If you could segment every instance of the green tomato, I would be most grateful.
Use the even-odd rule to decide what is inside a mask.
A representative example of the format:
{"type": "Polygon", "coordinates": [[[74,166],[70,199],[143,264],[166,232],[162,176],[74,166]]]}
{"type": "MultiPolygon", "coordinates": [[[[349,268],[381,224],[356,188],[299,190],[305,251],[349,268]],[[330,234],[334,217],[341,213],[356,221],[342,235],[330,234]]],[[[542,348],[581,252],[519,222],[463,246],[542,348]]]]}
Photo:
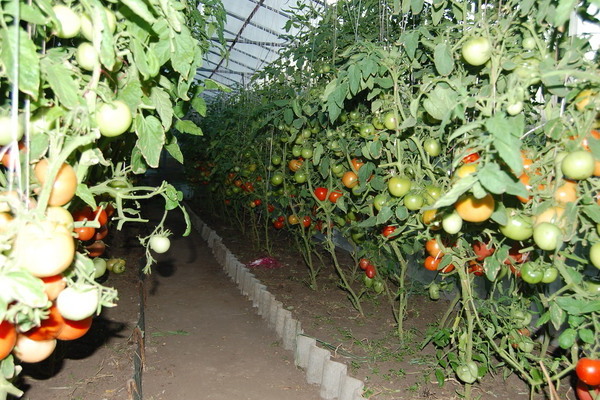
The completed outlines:
{"type": "Polygon", "coordinates": [[[96,111],[95,119],[101,134],[107,137],[115,137],[120,135],[127,131],[131,125],[132,121],[132,114],[128,105],[122,101],[117,100],[110,103],[104,103],[100,105],[96,111]]]}
{"type": "Polygon", "coordinates": [[[312,158],[313,154],[313,149],[311,148],[302,148],[301,152],[301,156],[305,159],[309,159],[312,158]]]}
{"type": "Polygon", "coordinates": [[[412,181],[407,178],[396,176],[392,176],[388,181],[388,190],[392,196],[397,197],[402,197],[406,195],[410,190],[412,185],[412,181]]]}
{"type": "Polygon", "coordinates": [[[486,63],[490,59],[492,51],[492,48],[489,40],[483,37],[474,37],[464,42],[461,50],[463,58],[467,63],[473,66],[480,66],[486,63]]]}
{"type": "Polygon", "coordinates": [[[557,278],[559,273],[558,269],[554,267],[549,267],[544,270],[542,279],[542,283],[546,283],[546,284],[554,282],[557,278]]]}
{"type": "Polygon", "coordinates": [[[302,184],[306,182],[307,180],[307,174],[303,171],[299,170],[294,173],[294,178],[296,182],[297,183],[302,184]]]}
{"type": "Polygon", "coordinates": [[[592,263],[596,268],[600,269],[600,242],[596,242],[598,243],[593,244],[590,250],[590,259],[592,263]]]}
{"type": "Polygon", "coordinates": [[[558,345],[563,349],[570,349],[575,343],[577,336],[577,332],[575,329],[571,328],[567,328],[559,335],[558,340],[558,345]]]}
{"type": "Polygon", "coordinates": [[[389,201],[389,197],[387,195],[383,194],[379,194],[374,197],[373,201],[373,205],[374,207],[377,211],[381,211],[382,208],[387,205],[389,201]]]}
{"type": "Polygon", "coordinates": [[[462,227],[463,221],[459,214],[454,210],[453,212],[443,217],[442,222],[442,227],[444,231],[450,234],[455,234],[461,231],[462,227]]]}
{"type": "Polygon", "coordinates": [[[476,363],[472,361],[459,365],[456,369],[456,373],[458,378],[463,382],[469,384],[473,383],[477,380],[478,376],[478,368],[476,363]]]}
{"type": "Polygon", "coordinates": [[[52,9],[58,21],[57,29],[55,33],[59,38],[68,39],[75,37],[80,31],[81,25],[81,21],[79,16],[70,8],[64,5],[55,5],[52,9]]]}
{"type": "Polygon", "coordinates": [[[435,283],[431,283],[428,288],[428,293],[431,300],[439,300],[440,296],[440,290],[439,285],[435,283]]]}
{"type": "Polygon", "coordinates": [[[586,179],[592,176],[595,168],[595,161],[591,152],[580,150],[578,151],[573,151],[565,156],[560,165],[563,173],[566,178],[574,180],[579,180],[586,179]]]}
{"type": "Polygon", "coordinates": [[[433,185],[429,185],[424,188],[426,189],[425,190],[424,197],[427,204],[432,204],[440,198],[442,193],[442,189],[438,186],[433,185]]]}
{"type": "Polygon", "coordinates": [[[398,117],[397,117],[395,112],[391,111],[384,114],[383,119],[384,125],[386,129],[391,130],[396,130],[398,127],[398,117]]]}
{"type": "Polygon", "coordinates": [[[284,179],[284,178],[283,174],[279,173],[276,173],[271,176],[270,183],[274,186],[278,186],[282,184],[284,179]]]}
{"type": "Polygon", "coordinates": [[[374,291],[378,294],[381,294],[384,290],[384,285],[382,281],[380,280],[375,280],[375,282],[373,282],[373,287],[374,291]]]}
{"type": "Polygon", "coordinates": [[[429,156],[434,157],[439,156],[441,153],[441,146],[438,140],[431,138],[429,138],[424,141],[423,146],[423,147],[425,151],[429,156]]]}
{"type": "Polygon", "coordinates": [[[536,44],[536,42],[534,38],[530,36],[526,37],[525,37],[522,42],[522,47],[526,50],[532,50],[535,48],[536,44]]]}
{"type": "Polygon", "coordinates": [[[368,288],[370,288],[374,285],[373,284],[374,279],[370,278],[365,275],[364,274],[363,281],[364,285],[368,288]]]}
{"type": "Polygon", "coordinates": [[[19,141],[23,136],[24,130],[21,118],[17,118],[16,124],[13,124],[13,119],[9,116],[0,116],[0,146],[4,146],[10,144],[14,140],[19,141]]]}
{"type": "Polygon", "coordinates": [[[272,155],[271,162],[272,164],[278,166],[276,165],[280,165],[282,161],[282,157],[277,155],[273,156],[272,155]]]}
{"type": "Polygon", "coordinates": [[[301,156],[302,148],[300,145],[294,145],[292,148],[292,153],[293,157],[299,157],[301,156]]]}
{"type": "Polygon", "coordinates": [[[414,192],[410,193],[409,193],[404,197],[403,202],[404,206],[409,210],[414,211],[421,209],[424,203],[424,199],[423,196],[418,193],[414,192]]]}
{"type": "Polygon", "coordinates": [[[75,55],[76,60],[81,69],[88,71],[93,71],[96,66],[99,65],[99,58],[98,54],[91,42],[82,42],[77,48],[75,55]]]}
{"type": "Polygon", "coordinates": [[[540,249],[548,251],[552,251],[556,249],[560,244],[562,240],[562,233],[559,227],[549,222],[542,222],[534,228],[533,233],[533,239],[536,244],[540,249]]]}
{"type": "Polygon", "coordinates": [[[534,231],[533,226],[533,222],[530,217],[516,214],[514,210],[508,208],[507,211],[509,216],[506,225],[500,225],[499,229],[502,234],[508,238],[514,240],[521,241],[529,239],[533,234],[534,231]]]}
{"type": "Polygon", "coordinates": [[[525,262],[520,268],[521,274],[522,279],[527,283],[532,284],[536,284],[542,281],[544,275],[544,271],[540,269],[535,265],[529,262],[525,262]]]}
{"type": "Polygon", "coordinates": [[[372,136],[375,132],[375,127],[370,123],[366,123],[361,125],[359,132],[361,137],[366,138],[368,138],[372,136]]]}
{"type": "Polygon", "coordinates": [[[518,309],[517,309],[511,312],[512,321],[516,327],[521,328],[526,327],[531,323],[532,319],[532,314],[526,311],[518,309]]]}
{"type": "Polygon", "coordinates": [[[521,113],[523,109],[523,102],[521,101],[517,101],[515,102],[510,104],[506,106],[506,111],[508,115],[514,116],[521,113]]]}

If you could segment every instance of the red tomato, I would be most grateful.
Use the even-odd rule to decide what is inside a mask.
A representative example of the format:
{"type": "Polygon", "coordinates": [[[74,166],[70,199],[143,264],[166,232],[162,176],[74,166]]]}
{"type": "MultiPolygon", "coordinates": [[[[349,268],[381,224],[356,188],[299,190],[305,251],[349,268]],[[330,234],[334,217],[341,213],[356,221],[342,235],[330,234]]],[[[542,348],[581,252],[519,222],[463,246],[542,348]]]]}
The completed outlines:
{"type": "Polygon", "coordinates": [[[382,233],[382,234],[384,237],[388,237],[393,234],[393,233],[396,229],[396,227],[392,226],[387,226],[383,228],[382,233]]]}
{"type": "Polygon", "coordinates": [[[85,247],[88,253],[88,256],[92,258],[99,257],[105,253],[106,247],[105,243],[101,240],[96,240],[90,245],[85,247]]]}
{"type": "Polygon", "coordinates": [[[464,157],[463,156],[462,162],[466,164],[468,164],[476,162],[480,157],[478,153],[476,152],[469,154],[464,157]]]}
{"type": "Polygon", "coordinates": [[[15,328],[10,322],[6,321],[2,321],[0,324],[0,360],[4,359],[11,352],[15,345],[17,337],[17,333],[15,328]]]}
{"type": "Polygon", "coordinates": [[[365,273],[368,278],[372,279],[375,277],[376,273],[376,267],[371,264],[369,264],[365,270],[365,273]]]}
{"type": "Polygon", "coordinates": [[[279,220],[277,220],[273,222],[273,226],[277,229],[282,229],[284,226],[284,222],[279,220]]]}
{"type": "Polygon", "coordinates": [[[476,260],[480,262],[494,253],[495,249],[494,247],[490,245],[480,241],[476,241],[472,243],[472,247],[474,252],[477,256],[476,260]]]}
{"type": "Polygon", "coordinates": [[[437,258],[432,256],[427,256],[424,262],[424,265],[425,269],[432,271],[437,271],[438,266],[441,262],[441,258],[437,258]]]}
{"type": "Polygon", "coordinates": [[[271,213],[275,210],[275,208],[272,204],[268,204],[267,207],[268,212],[271,213]]]}
{"type": "Polygon", "coordinates": [[[94,213],[93,219],[98,221],[101,226],[103,226],[107,224],[108,220],[108,216],[106,210],[102,207],[97,207],[94,213]]]}
{"type": "Polygon", "coordinates": [[[325,201],[327,197],[328,191],[326,188],[322,187],[318,187],[314,190],[314,194],[317,199],[321,201],[325,201]]]}
{"type": "Polygon", "coordinates": [[[359,261],[359,265],[362,270],[366,270],[368,266],[369,264],[370,266],[370,260],[366,258],[361,258],[359,261]]]}
{"type": "Polygon", "coordinates": [[[304,216],[302,222],[303,226],[306,228],[310,227],[312,220],[310,216],[304,216]]]}
{"type": "Polygon", "coordinates": [[[108,226],[106,225],[102,225],[100,228],[96,229],[95,235],[94,238],[96,240],[101,240],[105,238],[108,235],[109,231],[108,226]]]}
{"type": "Polygon", "coordinates": [[[576,386],[576,392],[578,400],[594,400],[600,398],[600,385],[594,386],[590,386],[586,384],[582,381],[578,379],[576,386]],[[592,394],[589,392],[595,392],[592,394]]]}
{"type": "Polygon", "coordinates": [[[40,326],[31,329],[22,334],[33,340],[40,341],[55,339],[60,333],[64,325],[64,320],[57,307],[53,304],[49,310],[50,312],[47,318],[42,320],[40,326]]]}
{"type": "Polygon", "coordinates": [[[469,260],[468,272],[473,274],[477,276],[483,276],[485,272],[483,266],[475,261],[476,260],[469,260]]]}
{"type": "Polygon", "coordinates": [[[328,198],[330,202],[335,203],[336,203],[338,199],[342,196],[342,194],[339,190],[335,190],[330,193],[328,198]]]}
{"type": "Polygon", "coordinates": [[[57,337],[57,339],[62,340],[72,340],[80,338],[88,332],[92,324],[93,316],[91,316],[79,321],[75,321],[64,319],[64,326],[63,328],[57,337]]]}
{"type": "Polygon", "coordinates": [[[596,386],[600,385],[600,359],[592,359],[585,357],[579,359],[577,363],[575,371],[579,380],[590,386],[596,386]]]}
{"type": "Polygon", "coordinates": [[[74,228],[74,232],[77,234],[76,236],[79,240],[84,241],[88,241],[95,237],[96,229],[92,227],[77,227],[79,228],[74,228]]]}

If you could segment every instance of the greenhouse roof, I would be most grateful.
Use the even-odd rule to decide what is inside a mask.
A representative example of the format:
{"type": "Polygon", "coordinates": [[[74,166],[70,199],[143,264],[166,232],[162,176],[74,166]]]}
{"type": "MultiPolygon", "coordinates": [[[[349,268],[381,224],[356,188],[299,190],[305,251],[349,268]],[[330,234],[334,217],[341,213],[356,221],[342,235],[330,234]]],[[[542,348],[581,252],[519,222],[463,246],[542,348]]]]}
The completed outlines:
{"type": "MultiPolygon", "coordinates": [[[[285,45],[285,40],[281,38],[281,34],[293,34],[294,30],[287,32],[284,28],[290,17],[288,11],[304,3],[310,2],[317,5],[325,5],[326,0],[222,0],[227,16],[224,33],[226,53],[221,52],[217,46],[213,47],[206,55],[204,64],[197,72],[197,78],[202,79],[209,78],[232,88],[245,87],[255,73],[277,58],[279,50],[285,45]]],[[[216,36],[211,39],[217,44],[219,40],[216,36]]],[[[328,0],[328,4],[334,1],[328,0]]]]}

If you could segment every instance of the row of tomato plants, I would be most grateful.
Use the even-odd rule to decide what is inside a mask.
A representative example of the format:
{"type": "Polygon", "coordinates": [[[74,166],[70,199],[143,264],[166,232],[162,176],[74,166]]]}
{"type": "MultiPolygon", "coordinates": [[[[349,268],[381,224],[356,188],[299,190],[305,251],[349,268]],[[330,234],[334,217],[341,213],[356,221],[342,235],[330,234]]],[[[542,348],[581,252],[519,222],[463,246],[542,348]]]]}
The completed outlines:
{"type": "Polygon", "coordinates": [[[183,159],[175,134],[201,134],[200,127],[183,117],[190,105],[203,115],[206,105],[198,95],[207,86],[195,80],[196,69],[209,46],[209,35],[222,29],[225,14],[220,1],[89,0],[73,1],[36,0],[29,2],[3,1],[0,16],[0,89],[3,93],[0,108],[0,287],[0,398],[23,395],[23,391],[14,385],[21,370],[20,362],[38,362],[52,355],[57,340],[73,340],[85,334],[102,308],[116,306],[118,293],[98,279],[109,269],[115,274],[124,271],[124,260],[102,258],[109,229],[121,230],[125,224],[149,222],[140,209],[142,200],[157,197],[164,200],[164,216],[147,236],[139,238],[146,251],[145,272],[149,272],[154,261],[153,252],[168,251],[170,232],[163,227],[166,213],[181,208],[182,193],[166,182],[158,186],[144,185],[139,179],[149,168],[157,168],[163,148],[181,163],[183,159]]]}
{"type": "Polygon", "coordinates": [[[553,389],[575,370],[581,399],[597,395],[600,381],[599,327],[600,295],[598,288],[600,206],[598,202],[600,151],[598,136],[598,70],[586,38],[569,33],[568,17],[589,19],[593,9],[586,1],[570,15],[561,2],[560,14],[551,2],[488,2],[484,7],[470,1],[436,3],[400,2],[383,9],[350,0],[314,13],[319,22],[316,27],[300,16],[294,22],[307,28],[260,77],[268,83],[220,99],[203,125],[206,135],[190,156],[200,161],[189,169],[190,178],[205,184],[215,207],[268,248],[280,228],[291,232],[308,266],[310,287],[318,289],[318,275],[325,265],[320,246],[329,257],[353,306],[362,313],[361,301],[369,291],[387,297],[393,307],[401,338],[406,308],[411,306],[406,284],[409,263],[417,263],[430,270],[427,288],[433,301],[443,292],[452,297],[449,310],[423,343],[438,346],[438,381],[454,373],[464,385],[464,396],[471,396],[471,385],[498,368],[517,373],[535,391],[546,385],[553,389]],[[355,265],[341,265],[335,252],[341,240],[350,249],[355,265]],[[323,239],[321,246],[311,239],[316,236],[323,239]]]}

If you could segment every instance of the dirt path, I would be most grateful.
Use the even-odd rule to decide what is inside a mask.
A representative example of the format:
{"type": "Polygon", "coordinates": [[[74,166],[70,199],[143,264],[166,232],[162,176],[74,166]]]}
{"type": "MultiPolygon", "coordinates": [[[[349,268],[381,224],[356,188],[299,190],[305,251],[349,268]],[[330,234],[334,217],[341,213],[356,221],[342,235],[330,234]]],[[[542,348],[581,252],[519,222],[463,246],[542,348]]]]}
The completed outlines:
{"type": "MultiPolygon", "coordinates": [[[[160,258],[147,284],[146,329],[146,370],[143,375],[144,398],[148,400],[198,398],[206,399],[307,400],[319,399],[318,387],[306,384],[303,373],[294,366],[292,353],[284,350],[276,340],[275,334],[268,330],[265,323],[255,312],[250,301],[244,298],[218,265],[204,241],[195,232],[187,238],[173,237],[171,250],[160,258]]],[[[180,221],[171,221],[170,226],[177,234],[181,230],[173,227],[180,221]]]]}

